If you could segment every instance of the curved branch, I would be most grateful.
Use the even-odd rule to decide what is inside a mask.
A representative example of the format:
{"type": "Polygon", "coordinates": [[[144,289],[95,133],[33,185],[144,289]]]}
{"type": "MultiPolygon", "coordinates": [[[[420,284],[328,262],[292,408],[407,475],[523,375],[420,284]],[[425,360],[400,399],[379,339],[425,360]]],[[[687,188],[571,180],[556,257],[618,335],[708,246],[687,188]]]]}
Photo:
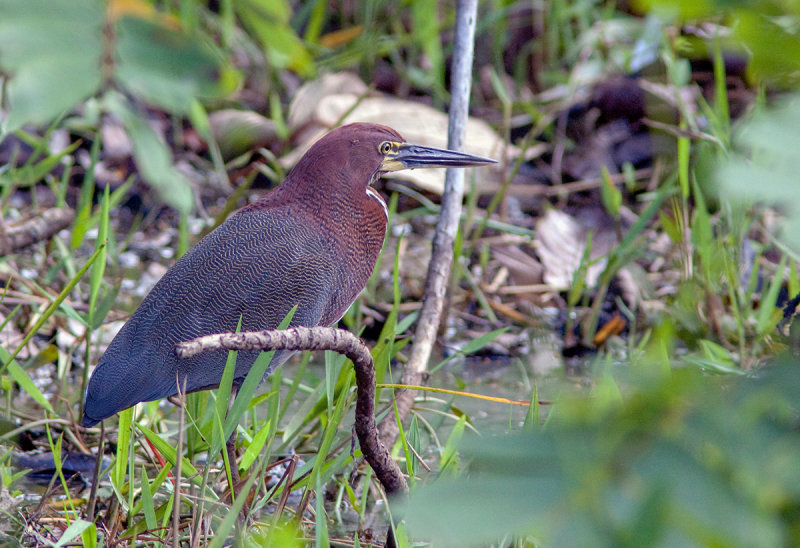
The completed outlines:
{"type": "Polygon", "coordinates": [[[266,350],[331,350],[345,355],[353,361],[358,391],[355,412],[355,429],[364,457],[373,469],[388,495],[408,492],[407,483],[400,469],[380,439],[374,416],[375,377],[372,357],[368,348],[360,339],[348,331],[326,327],[295,327],[290,329],[253,332],[227,333],[204,336],[177,345],[175,352],[182,359],[213,350],[239,350],[243,351],[266,350]]]}

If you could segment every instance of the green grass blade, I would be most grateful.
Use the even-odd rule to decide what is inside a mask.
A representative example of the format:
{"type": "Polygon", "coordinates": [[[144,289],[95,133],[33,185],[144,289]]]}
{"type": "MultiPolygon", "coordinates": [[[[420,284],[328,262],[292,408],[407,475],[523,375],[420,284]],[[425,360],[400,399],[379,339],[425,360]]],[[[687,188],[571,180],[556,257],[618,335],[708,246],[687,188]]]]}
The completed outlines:
{"type": "MultiPolygon", "coordinates": [[[[173,466],[177,463],[178,454],[175,448],[157,434],[146,427],[138,424],[137,427],[157,449],[161,453],[165,460],[173,466]]],[[[194,465],[183,456],[181,465],[184,477],[191,477],[192,482],[198,485],[202,483],[202,478],[198,476],[198,472],[194,465]]]]}
{"type": "MultiPolygon", "coordinates": [[[[678,177],[680,185],[682,197],[685,199],[689,197],[690,187],[689,173],[690,155],[690,139],[687,137],[678,137],[677,141],[678,177]]],[[[686,130],[686,124],[683,120],[680,125],[681,130],[686,130]]]]}
{"type": "Polygon", "coordinates": [[[540,410],[538,390],[538,383],[534,381],[530,402],[523,426],[523,430],[528,431],[537,430],[540,426],[540,410]]]}
{"type": "Polygon", "coordinates": [[[78,272],[70,281],[34,324],[30,329],[14,352],[5,359],[2,368],[0,368],[0,374],[2,374],[13,360],[28,343],[54,312],[66,298],[85,274],[98,257],[105,245],[104,244],[96,250],[78,272]]]}
{"type": "MultiPolygon", "coordinates": [[[[237,351],[229,351],[221,380],[218,388],[216,392],[216,399],[214,407],[214,418],[212,432],[211,455],[216,455],[221,449],[224,442],[230,437],[230,433],[226,432],[221,420],[226,414],[232,390],[232,385],[236,367],[237,355],[237,351]]],[[[236,333],[240,331],[241,321],[241,317],[236,329],[236,333]]]]}
{"type": "MultiPolygon", "coordinates": [[[[312,479],[311,484],[316,486],[319,482],[324,468],[324,464],[331,447],[343,415],[346,402],[349,396],[349,390],[342,390],[330,415],[327,422],[316,458],[312,472],[312,479]]],[[[345,378],[345,382],[346,386],[350,386],[354,378],[354,373],[351,367],[347,372],[345,378]]]]}
{"type": "MultiPolygon", "coordinates": [[[[315,512],[316,516],[315,527],[315,546],[318,548],[328,548],[330,545],[328,527],[327,529],[326,511],[324,503],[325,499],[321,494],[325,492],[325,486],[322,481],[321,477],[318,477],[315,488],[316,492],[315,503],[315,512]]],[[[315,470],[318,468],[315,465],[315,470]]]]}
{"type": "MultiPolygon", "coordinates": [[[[121,204],[126,197],[128,191],[136,180],[136,175],[130,175],[123,184],[111,192],[109,199],[109,210],[112,210],[121,204]]],[[[87,227],[93,227],[99,223],[103,214],[101,209],[92,214],[87,222],[87,227]]]]}
{"type": "Polygon", "coordinates": [[[247,500],[256,478],[260,478],[260,474],[250,474],[250,476],[233,503],[224,519],[215,532],[214,537],[207,548],[221,548],[228,539],[229,533],[236,523],[245,501],[247,500]]]}
{"type": "Polygon", "coordinates": [[[306,422],[307,418],[317,404],[319,399],[322,395],[325,387],[324,383],[319,383],[300,406],[293,416],[289,420],[286,425],[281,441],[285,447],[296,435],[306,422]]]}
{"type": "Polygon", "coordinates": [[[128,453],[130,445],[130,439],[131,427],[133,420],[134,406],[119,412],[117,452],[112,477],[112,478],[118,490],[122,491],[124,481],[128,464],[128,453]]]}
{"type": "Polygon", "coordinates": [[[248,470],[255,461],[258,456],[265,445],[271,429],[271,421],[267,420],[256,433],[240,460],[239,467],[240,470],[248,470]]]}
{"type": "Polygon", "coordinates": [[[99,153],[101,139],[95,139],[92,145],[90,156],[90,165],[83,179],[82,184],[81,193],[73,226],[71,245],[73,249],[78,249],[83,241],[86,233],[91,225],[89,222],[92,206],[95,187],[94,173],[99,153]]]}
{"type": "Polygon", "coordinates": [[[146,468],[142,465],[141,472],[141,497],[142,507],[148,529],[155,529],[157,525],[157,520],[154,506],[150,482],[146,472],[146,468]]]}
{"type": "Polygon", "coordinates": [[[458,468],[458,462],[457,449],[464,432],[466,424],[467,415],[462,415],[454,426],[446,442],[440,461],[440,475],[448,473],[454,475],[458,468]]]}
{"type": "Polygon", "coordinates": [[[500,335],[508,331],[509,327],[504,327],[484,334],[470,341],[463,347],[430,369],[430,373],[434,373],[450,362],[458,357],[468,355],[477,352],[495,340],[500,335]]]}
{"type": "Polygon", "coordinates": [[[6,363],[7,372],[20,387],[20,389],[26,393],[45,409],[51,413],[55,413],[49,402],[25,371],[11,356],[4,348],[0,347],[0,359],[6,363]]]}
{"type": "Polygon", "coordinates": [[[104,189],[96,249],[99,249],[99,254],[97,259],[92,266],[90,276],[90,288],[88,318],[88,324],[91,326],[95,325],[95,321],[96,307],[102,281],[105,271],[108,239],[110,186],[108,184],[104,189]]]}
{"type": "MultiPolygon", "coordinates": [[[[49,423],[46,426],[46,431],[55,467],[55,471],[60,481],[65,494],[69,493],[67,481],[63,473],[63,433],[59,435],[54,446],[52,439],[52,434],[49,423]]],[[[66,504],[70,511],[74,512],[74,506],[72,500],[68,497],[66,504]]],[[[70,523],[70,512],[66,510],[65,515],[66,521],[69,526],[70,523]]]]}
{"type": "MultiPolygon", "coordinates": [[[[160,469],[155,479],[148,486],[149,493],[157,493],[163,483],[172,469],[172,465],[168,463],[160,469]]],[[[133,508],[130,513],[132,516],[136,516],[144,510],[146,514],[146,509],[144,508],[145,502],[141,496],[140,499],[133,508]]],[[[123,537],[127,535],[129,531],[138,531],[136,524],[123,533],[123,537]]],[[[151,507],[153,506],[153,501],[152,498],[149,502],[151,507]]],[[[156,515],[158,515],[158,510],[156,510],[156,515]]],[[[154,521],[159,518],[154,517],[154,521]]]]}
{"type": "MultiPolygon", "coordinates": [[[[89,521],[89,526],[85,528],[81,534],[81,538],[84,548],[96,548],[97,544],[97,528],[95,524],[89,521]]],[[[79,520],[75,523],[79,523],[85,520],[79,520]]]]}
{"type": "Polygon", "coordinates": [[[783,253],[766,295],[761,302],[757,317],[757,329],[759,334],[763,335],[772,330],[775,326],[780,317],[780,310],[776,308],[777,299],[782,285],[786,265],[788,256],[783,253]]]}

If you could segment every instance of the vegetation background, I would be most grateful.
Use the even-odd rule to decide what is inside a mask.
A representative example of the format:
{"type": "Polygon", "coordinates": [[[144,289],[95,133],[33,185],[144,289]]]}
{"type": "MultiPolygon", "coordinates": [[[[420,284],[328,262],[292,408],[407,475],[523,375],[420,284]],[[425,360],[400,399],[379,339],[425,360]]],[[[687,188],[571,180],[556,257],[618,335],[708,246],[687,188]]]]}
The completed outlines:
{"type": "MultiPolygon", "coordinates": [[[[340,2],[148,0],[0,0],[0,280],[0,384],[4,397],[0,468],[3,541],[19,545],[370,545],[393,522],[400,546],[782,546],[800,546],[800,378],[797,335],[791,321],[800,287],[797,271],[800,197],[795,165],[800,134],[800,10],[795,2],[642,0],[633,3],[573,0],[538,3],[492,0],[480,3],[471,113],[467,149],[501,159],[498,169],[471,175],[438,355],[431,362],[428,384],[510,398],[500,404],[452,392],[421,395],[393,450],[413,485],[409,500],[387,502],[352,442],[352,369],[337,356],[325,356],[324,366],[305,355],[273,374],[261,390],[228,413],[226,390],[191,394],[182,407],[150,402],[107,422],[105,431],[77,427],[85,380],[111,336],[175,257],[234,210],[275,184],[318,132],[352,118],[385,122],[413,140],[442,138],[447,96],[455,3],[429,0],[340,2]],[[240,462],[228,463],[221,442],[233,428],[238,432],[240,462]],[[238,496],[231,497],[226,479],[235,465],[246,480],[238,496]],[[95,493],[89,488],[100,446],[102,474],[95,493]]],[[[379,382],[397,381],[410,344],[442,182],[414,174],[378,184],[391,206],[392,222],[380,267],[343,324],[371,342],[379,382]]],[[[392,388],[383,385],[377,396],[388,404],[392,388]]]]}

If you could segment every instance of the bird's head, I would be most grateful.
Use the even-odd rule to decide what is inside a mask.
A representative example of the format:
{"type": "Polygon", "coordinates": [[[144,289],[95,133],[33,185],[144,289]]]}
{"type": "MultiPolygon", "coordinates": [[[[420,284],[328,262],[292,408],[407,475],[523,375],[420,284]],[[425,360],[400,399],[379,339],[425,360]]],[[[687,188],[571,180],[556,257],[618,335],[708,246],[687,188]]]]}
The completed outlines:
{"type": "Polygon", "coordinates": [[[496,163],[494,160],[470,154],[408,143],[395,130],[383,125],[368,123],[353,123],[333,130],[316,142],[299,163],[314,162],[318,164],[327,163],[326,172],[338,171],[344,175],[349,183],[363,186],[371,184],[381,173],[400,170],[430,167],[457,167],[480,166],[496,163]]]}

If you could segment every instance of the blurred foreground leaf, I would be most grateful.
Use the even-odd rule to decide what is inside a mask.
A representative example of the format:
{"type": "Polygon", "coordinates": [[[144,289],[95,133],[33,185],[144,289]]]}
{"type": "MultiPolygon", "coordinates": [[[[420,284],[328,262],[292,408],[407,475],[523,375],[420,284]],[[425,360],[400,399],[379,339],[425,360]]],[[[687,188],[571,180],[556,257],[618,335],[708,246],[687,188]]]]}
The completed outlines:
{"type": "Polygon", "coordinates": [[[800,141],[800,96],[796,95],[787,98],[777,107],[759,113],[741,127],[734,140],[737,152],[731,155],[718,171],[717,178],[723,196],[733,196],[751,203],[760,202],[766,205],[776,205],[784,220],[781,237],[796,250],[800,250],[800,189],[797,178],[797,145],[800,141]]]}
{"type": "Polygon", "coordinates": [[[720,20],[730,31],[721,31],[720,36],[724,38],[728,49],[740,52],[743,45],[749,55],[748,74],[759,82],[791,89],[800,82],[800,3],[774,0],[634,0],[633,5],[642,12],[653,12],[669,18],[677,15],[683,22],[704,18],[720,20]]]}
{"type": "Polygon", "coordinates": [[[13,131],[26,124],[44,124],[88,97],[97,94],[111,79],[129,92],[172,112],[185,113],[194,98],[222,96],[236,86],[236,76],[222,55],[215,52],[213,46],[196,35],[181,31],[170,17],[157,15],[145,2],[109,3],[94,0],[0,0],[0,69],[8,78],[5,101],[9,109],[4,131],[13,131]]]}
{"type": "Polygon", "coordinates": [[[691,546],[770,547],[800,544],[800,398],[800,369],[792,359],[783,364],[764,369],[760,378],[707,377],[695,370],[676,370],[662,381],[633,380],[627,396],[614,406],[604,398],[563,400],[545,429],[492,438],[470,438],[462,447],[462,456],[471,463],[459,478],[443,478],[413,493],[404,510],[413,537],[433,541],[438,546],[478,546],[511,534],[532,535],[545,546],[691,546]]]}

